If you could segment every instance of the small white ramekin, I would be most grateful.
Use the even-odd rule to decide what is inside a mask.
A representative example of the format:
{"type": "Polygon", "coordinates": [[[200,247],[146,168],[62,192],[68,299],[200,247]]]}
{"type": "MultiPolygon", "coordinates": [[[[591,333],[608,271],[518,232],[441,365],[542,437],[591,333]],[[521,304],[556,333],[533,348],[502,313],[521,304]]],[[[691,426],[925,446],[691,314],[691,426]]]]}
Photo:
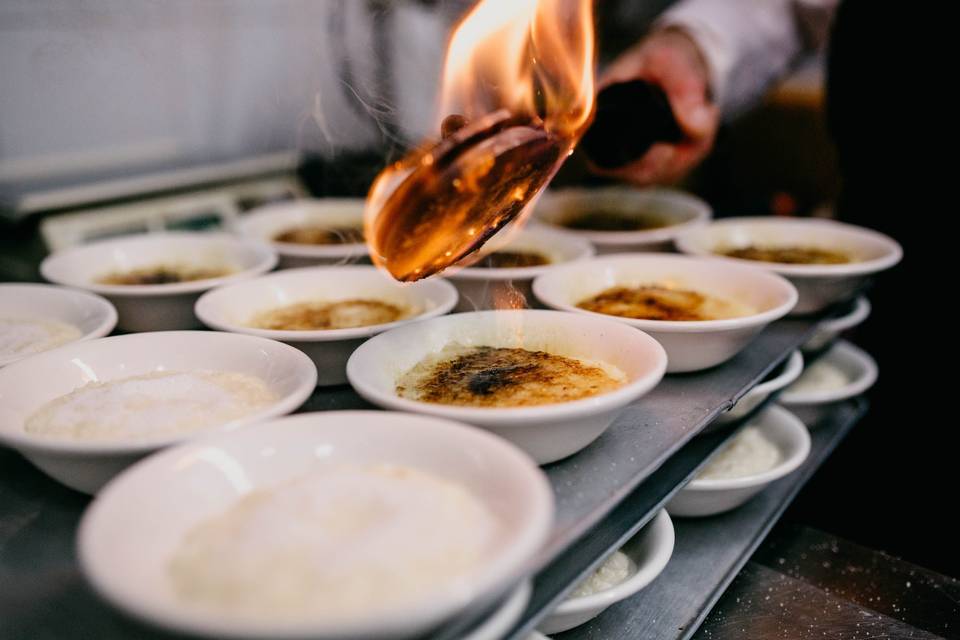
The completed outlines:
{"type": "Polygon", "coordinates": [[[588,596],[569,598],[561,603],[537,628],[540,632],[547,634],[559,633],[581,625],[596,617],[609,607],[634,595],[647,586],[659,575],[666,566],[672,554],[675,541],[675,532],[669,516],[665,510],[661,510],[644,528],[622,547],[621,551],[631,559],[635,568],[634,573],[621,583],[611,588],[588,596]]]}
{"type": "Polygon", "coordinates": [[[816,427],[821,418],[830,412],[837,404],[866,392],[876,382],[878,375],[878,367],[874,359],[866,352],[847,341],[840,341],[836,343],[813,364],[822,360],[843,372],[850,381],[841,387],[812,391],[792,390],[789,386],[781,393],[778,402],[793,412],[810,428],[816,427]]]}
{"type": "Polygon", "coordinates": [[[317,384],[323,386],[347,383],[345,368],[348,358],[359,345],[372,336],[405,324],[445,314],[457,303],[457,290],[448,282],[441,279],[430,279],[410,284],[400,284],[372,266],[355,265],[351,266],[325,266],[285,270],[213,290],[203,295],[196,303],[195,312],[204,324],[214,329],[263,337],[281,341],[303,351],[315,362],[318,372],[317,384]],[[249,326],[250,319],[259,312],[299,302],[315,301],[328,302],[358,298],[378,300],[416,309],[415,315],[394,322],[354,328],[329,330],[289,331],[262,329],[249,326]]]}
{"type": "Polygon", "coordinates": [[[647,332],[664,346],[669,358],[668,372],[689,372],[711,367],[730,359],[742,349],[769,323],[786,315],[796,302],[797,294],[793,286],[783,278],[756,268],[726,264],[708,260],[667,254],[620,254],[593,258],[571,265],[559,266],[535,280],[533,286],[534,295],[547,307],[595,317],[609,318],[647,332]],[[576,306],[582,301],[614,286],[637,286],[646,284],[667,284],[737,301],[755,308],[756,312],[750,315],[728,319],[697,321],[668,321],[626,318],[587,311],[576,306]]]}
{"type": "MultiPolygon", "coordinates": [[[[471,267],[450,269],[442,275],[456,286],[460,295],[460,300],[457,307],[457,311],[475,311],[499,308],[514,308],[525,303],[529,304],[533,302],[531,286],[533,279],[558,265],[582,260],[594,255],[594,249],[589,241],[566,232],[556,231],[544,225],[534,223],[512,233],[506,242],[496,245],[496,250],[525,250],[539,252],[550,259],[550,264],[538,266],[511,268],[493,268],[471,267]]],[[[488,245],[496,241],[495,237],[488,245]]]]}
{"type": "Polygon", "coordinates": [[[179,331],[175,332],[154,332],[116,336],[67,345],[18,362],[0,370],[0,443],[15,449],[41,470],[63,484],[86,493],[94,493],[107,481],[127,466],[155,451],[190,438],[220,430],[227,430],[294,411],[309,397],[315,387],[316,370],[309,358],[299,351],[281,343],[257,337],[205,331],[179,331]],[[28,418],[44,404],[93,381],[109,381],[161,371],[187,371],[199,369],[242,373],[259,377],[278,397],[272,404],[248,416],[222,425],[215,425],[190,434],[144,440],[78,441],[39,436],[25,431],[24,426],[28,418]]]}
{"type": "Polygon", "coordinates": [[[605,318],[543,310],[515,310],[461,313],[407,325],[376,336],[359,347],[347,363],[347,375],[351,384],[360,395],[378,406],[450,418],[483,427],[509,440],[526,451],[542,464],[572,455],[589,444],[604,432],[623,408],[653,389],[663,376],[667,362],[666,354],[657,342],[642,332],[605,318]],[[424,402],[400,397],[395,390],[398,378],[426,357],[442,350],[451,343],[473,346],[524,348],[616,366],[627,375],[627,384],[613,391],[569,402],[526,407],[506,408],[467,407],[424,402]]]}
{"type": "Polygon", "coordinates": [[[850,311],[841,316],[820,322],[813,334],[802,347],[803,352],[814,353],[826,347],[843,333],[857,326],[866,320],[871,312],[871,306],[869,300],[864,296],[859,296],[853,303],[850,311]]]}
{"type": "Polygon", "coordinates": [[[626,186],[613,186],[598,188],[575,188],[547,191],[536,204],[535,215],[538,220],[550,224],[588,240],[595,246],[599,255],[635,251],[668,251],[672,249],[672,241],[680,233],[706,224],[712,218],[712,210],[706,202],[690,194],[668,188],[646,188],[642,189],[626,186]],[[577,214],[597,210],[640,214],[654,212],[670,224],[656,229],[634,231],[591,231],[572,229],[563,226],[563,221],[577,214]]]}
{"type": "Polygon", "coordinates": [[[750,264],[784,276],[797,287],[800,297],[793,314],[814,313],[830,305],[853,297],[873,275],[897,264],[902,257],[902,249],[896,241],[886,235],[864,228],[824,219],[805,219],[770,217],[743,217],[723,219],[697,229],[687,231],[676,238],[676,246],[684,253],[707,257],[714,260],[742,264],[750,264]],[[853,255],[855,262],[840,264],[782,264],[747,260],[719,255],[718,252],[750,245],[798,245],[845,252],[853,255]]]}
{"type": "Polygon", "coordinates": [[[195,328],[200,325],[193,312],[193,305],[203,292],[218,286],[244,280],[269,271],[276,265],[277,257],[269,245],[221,233],[181,232],[164,232],[120,237],[71,248],[49,255],[41,265],[41,273],[48,281],[94,292],[105,297],[116,307],[118,314],[117,328],[126,331],[157,331],[195,328]],[[233,269],[231,273],[221,277],[167,284],[115,285],[98,283],[98,279],[113,272],[179,263],[233,269]]]}
{"type": "Polygon", "coordinates": [[[762,473],[737,478],[711,479],[694,478],[670,500],[666,508],[672,516],[697,517],[719,514],[740,506],[775,481],[791,473],[801,466],[809,454],[811,443],[809,434],[803,423],[792,413],[777,405],[770,405],[748,424],[759,428],[765,438],[777,446],[781,453],[781,461],[773,468],[762,473]]]}
{"type": "Polygon", "coordinates": [[[279,233],[304,225],[328,225],[332,227],[352,227],[363,228],[364,200],[355,198],[326,198],[322,199],[304,199],[270,204],[253,209],[238,221],[237,230],[243,235],[252,239],[270,243],[279,256],[281,269],[318,265],[343,264],[356,263],[368,255],[367,246],[364,242],[342,244],[318,245],[278,242],[273,239],[279,233]]]}
{"type": "MultiPolygon", "coordinates": [[[[94,294],[54,285],[34,284],[2,283],[0,287],[0,316],[49,320],[60,322],[76,327],[81,335],[67,344],[89,340],[107,335],[117,323],[117,313],[112,304],[102,297],[94,294]]],[[[0,367],[7,365],[34,354],[25,354],[4,357],[0,356],[0,367]]]]}
{"type": "MultiPolygon", "coordinates": [[[[498,437],[456,422],[423,416],[375,411],[305,413],[198,440],[157,454],[126,471],[105,487],[83,516],[78,533],[79,560],[85,576],[105,599],[133,616],[171,630],[221,638],[310,638],[330,640],[378,640],[423,637],[440,623],[468,610],[484,607],[518,583],[530,570],[553,525],[554,497],[546,477],[526,455],[498,437]],[[388,608],[369,603],[378,613],[334,621],[321,617],[261,619],[190,606],[176,596],[169,579],[168,560],[185,534],[204,519],[220,514],[249,492],[277,486],[321,466],[385,464],[410,466],[464,487],[493,514],[495,537],[475,567],[408,604],[388,608]]],[[[382,530],[375,526],[364,535],[377,536],[382,530]]]]}
{"type": "MultiPolygon", "coordinates": [[[[796,380],[803,370],[803,357],[800,351],[794,351],[772,377],[766,379],[752,388],[738,400],[734,406],[719,415],[710,426],[728,424],[743,419],[774,393],[783,389],[796,380]]],[[[713,430],[708,427],[703,433],[713,430]]]]}

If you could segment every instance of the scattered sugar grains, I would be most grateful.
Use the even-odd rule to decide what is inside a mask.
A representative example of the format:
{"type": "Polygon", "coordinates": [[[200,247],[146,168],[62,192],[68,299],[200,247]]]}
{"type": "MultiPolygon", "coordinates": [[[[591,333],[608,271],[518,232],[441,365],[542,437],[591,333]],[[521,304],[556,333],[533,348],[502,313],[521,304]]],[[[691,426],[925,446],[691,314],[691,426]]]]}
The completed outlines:
{"type": "Polygon", "coordinates": [[[698,475],[698,479],[728,479],[748,476],[765,472],[776,466],[782,458],[779,449],[765,437],[757,427],[747,426],[740,431],[707,465],[698,475]]]}
{"type": "Polygon", "coordinates": [[[495,519],[485,506],[465,488],[430,474],[401,466],[332,465],[319,468],[272,489],[255,491],[224,512],[198,524],[186,534],[169,562],[169,572],[175,592],[185,602],[249,619],[341,622],[382,615],[450,588],[457,578],[481,563],[485,550],[496,542],[495,519]]]}
{"type": "Polygon", "coordinates": [[[0,317],[0,358],[19,356],[37,353],[51,349],[81,337],[81,331],[75,326],[57,321],[41,318],[13,317],[0,317]]]}
{"type": "Polygon", "coordinates": [[[801,376],[787,389],[791,393],[805,393],[827,391],[842,388],[849,384],[851,380],[846,373],[828,360],[824,358],[817,361],[805,369],[801,376]]]}
{"type": "Polygon", "coordinates": [[[588,578],[579,584],[569,597],[574,598],[584,597],[610,589],[624,582],[636,569],[634,563],[627,555],[620,551],[616,551],[588,578]]]}
{"type": "Polygon", "coordinates": [[[25,427],[26,432],[53,438],[80,440],[140,440],[155,437],[177,435],[242,418],[272,403],[277,397],[260,378],[240,373],[198,370],[183,372],[158,372],[106,382],[92,382],[45,404],[27,419],[25,427]]]}

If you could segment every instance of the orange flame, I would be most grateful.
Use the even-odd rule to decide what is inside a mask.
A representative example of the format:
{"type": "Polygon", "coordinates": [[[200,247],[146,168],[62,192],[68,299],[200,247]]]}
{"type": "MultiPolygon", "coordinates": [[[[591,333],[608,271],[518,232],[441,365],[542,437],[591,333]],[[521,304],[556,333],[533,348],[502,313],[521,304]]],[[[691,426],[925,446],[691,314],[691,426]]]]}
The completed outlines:
{"type": "MultiPolygon", "coordinates": [[[[562,142],[562,158],[569,154],[591,121],[594,103],[594,69],[595,47],[592,0],[481,0],[463,19],[451,36],[444,65],[436,130],[440,132],[440,122],[452,113],[464,116],[467,122],[476,122],[497,112],[526,120],[562,142]]],[[[368,196],[365,218],[366,235],[374,264],[386,267],[377,216],[409,175],[435,163],[434,145],[428,142],[382,172],[375,181],[368,196]]],[[[433,273],[446,256],[452,262],[462,257],[456,249],[445,251],[452,233],[475,237],[480,245],[495,229],[487,224],[503,224],[502,219],[477,225],[461,217],[456,223],[427,225],[420,221],[420,228],[431,226],[431,233],[406,241],[401,250],[432,255],[432,263],[413,262],[424,268],[423,274],[433,273]]],[[[464,173],[464,184],[452,184],[457,191],[483,192],[470,182],[474,174],[464,173]]],[[[516,189],[516,201],[530,203],[540,191],[516,189]]],[[[486,179],[492,166],[476,164],[476,179],[486,179]]],[[[421,268],[415,268],[407,279],[418,279],[421,268]]],[[[528,205],[518,221],[531,209],[528,205]]]]}

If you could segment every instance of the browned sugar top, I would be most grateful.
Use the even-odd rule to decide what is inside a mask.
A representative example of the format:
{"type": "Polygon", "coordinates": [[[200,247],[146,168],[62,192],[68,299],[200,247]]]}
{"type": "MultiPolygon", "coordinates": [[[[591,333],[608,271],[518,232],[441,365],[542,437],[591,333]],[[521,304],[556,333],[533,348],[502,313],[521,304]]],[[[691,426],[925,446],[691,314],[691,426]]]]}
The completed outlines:
{"type": "Polygon", "coordinates": [[[719,252],[721,255],[748,260],[787,264],[843,264],[852,262],[851,257],[844,252],[813,247],[791,246],[779,246],[775,247],[750,245],[746,247],[737,248],[719,252]]]}
{"type": "Polygon", "coordinates": [[[581,212],[562,221],[563,226],[573,229],[587,231],[638,231],[655,229],[669,226],[669,222],[664,217],[652,212],[631,212],[599,210],[581,212]]]}
{"type": "Polygon", "coordinates": [[[201,280],[222,277],[230,274],[233,269],[225,268],[208,268],[179,265],[157,265],[120,272],[114,272],[101,277],[97,281],[102,284],[115,285],[144,285],[167,284],[201,280]]]}
{"type": "Polygon", "coordinates": [[[316,225],[304,225],[279,232],[272,239],[277,242],[299,244],[322,245],[355,244],[364,242],[362,228],[354,226],[342,226],[336,227],[316,225]]]}
{"type": "Polygon", "coordinates": [[[251,325],[257,328],[272,330],[298,331],[344,329],[382,324],[393,322],[409,315],[409,310],[384,301],[363,299],[350,299],[333,302],[301,302],[261,312],[253,318],[251,325]]]}
{"type": "Polygon", "coordinates": [[[577,360],[540,351],[532,351],[520,348],[502,348],[483,346],[462,349],[451,357],[427,358],[401,377],[396,389],[399,396],[432,403],[481,407],[512,407],[531,406],[571,401],[611,391],[621,386],[622,382],[603,369],[577,360]]]}
{"type": "Polygon", "coordinates": [[[497,251],[486,256],[470,266],[484,268],[520,268],[546,265],[550,263],[549,258],[541,253],[533,251],[526,251],[515,250],[511,251],[497,251]]]}

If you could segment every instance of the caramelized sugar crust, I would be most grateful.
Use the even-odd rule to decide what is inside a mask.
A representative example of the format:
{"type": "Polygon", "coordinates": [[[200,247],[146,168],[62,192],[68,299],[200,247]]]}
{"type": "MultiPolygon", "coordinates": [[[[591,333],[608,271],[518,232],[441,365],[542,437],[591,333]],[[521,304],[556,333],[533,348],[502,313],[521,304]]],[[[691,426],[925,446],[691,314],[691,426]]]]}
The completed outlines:
{"type": "Polygon", "coordinates": [[[409,315],[409,310],[380,300],[356,299],[349,299],[335,302],[301,302],[259,313],[253,319],[251,325],[257,328],[272,330],[296,331],[341,329],[375,325],[393,322],[409,315]]]}
{"type": "Polygon", "coordinates": [[[579,308],[598,313],[630,318],[669,321],[695,321],[712,320],[749,315],[752,311],[741,305],[711,297],[698,292],[651,285],[651,286],[628,287],[620,286],[610,288],[577,304],[579,308]]]}
{"type": "Polygon", "coordinates": [[[276,242],[316,245],[356,244],[364,242],[363,232],[361,228],[348,226],[338,227],[308,225],[288,229],[278,233],[272,238],[276,242]]]}
{"type": "Polygon", "coordinates": [[[234,270],[227,268],[212,268],[194,267],[182,265],[158,265],[121,272],[116,272],[100,277],[97,282],[110,285],[139,285],[168,284],[201,280],[222,277],[230,274],[234,270]]]}
{"type": "Polygon", "coordinates": [[[845,264],[853,261],[849,255],[843,252],[812,247],[794,246],[783,246],[773,247],[750,245],[750,246],[727,250],[718,253],[726,256],[748,260],[787,264],[845,264]]]}
{"type": "Polygon", "coordinates": [[[397,386],[399,396],[432,403],[482,407],[512,407],[531,406],[571,401],[611,391],[622,386],[622,382],[603,369],[577,360],[540,351],[532,351],[520,348],[480,347],[446,349],[437,357],[427,358],[402,376],[397,386]]]}
{"type": "Polygon", "coordinates": [[[533,251],[497,251],[486,256],[470,266],[484,268],[520,268],[546,265],[550,263],[550,259],[541,253],[533,251]]]}
{"type": "Polygon", "coordinates": [[[633,213],[601,210],[583,212],[567,219],[563,222],[563,226],[573,229],[587,231],[638,231],[655,229],[669,226],[669,222],[662,217],[654,213],[645,212],[633,213]]]}

